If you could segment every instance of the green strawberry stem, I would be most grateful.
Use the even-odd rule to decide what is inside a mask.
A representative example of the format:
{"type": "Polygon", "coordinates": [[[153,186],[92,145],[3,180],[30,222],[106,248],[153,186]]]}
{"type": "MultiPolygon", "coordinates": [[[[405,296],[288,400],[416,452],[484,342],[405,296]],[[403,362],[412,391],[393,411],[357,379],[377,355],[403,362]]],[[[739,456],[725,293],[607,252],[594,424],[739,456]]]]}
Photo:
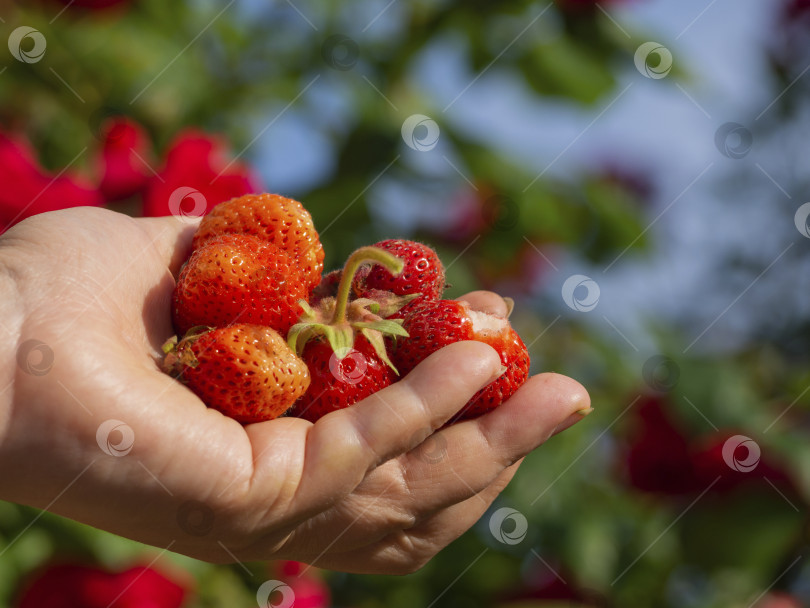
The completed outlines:
{"type": "Polygon", "coordinates": [[[359,268],[363,263],[372,262],[384,267],[395,276],[402,272],[405,264],[401,259],[381,249],[367,245],[358,249],[350,255],[344,266],[336,297],[336,303],[331,325],[338,325],[346,322],[347,307],[354,276],[359,268]]]}
{"type": "Polygon", "coordinates": [[[314,310],[304,299],[298,302],[304,312],[298,322],[290,328],[287,337],[288,346],[300,355],[308,341],[321,336],[326,339],[338,359],[344,358],[353,348],[356,333],[361,334],[370,344],[380,359],[398,373],[386,352],[384,337],[407,336],[400,319],[391,320],[381,317],[380,313],[393,314],[417,295],[399,296],[391,294],[383,302],[362,297],[349,303],[353,278],[362,264],[369,263],[379,264],[396,276],[404,269],[404,262],[392,254],[376,247],[368,246],[360,248],[350,255],[343,269],[336,298],[325,298],[314,310]]]}

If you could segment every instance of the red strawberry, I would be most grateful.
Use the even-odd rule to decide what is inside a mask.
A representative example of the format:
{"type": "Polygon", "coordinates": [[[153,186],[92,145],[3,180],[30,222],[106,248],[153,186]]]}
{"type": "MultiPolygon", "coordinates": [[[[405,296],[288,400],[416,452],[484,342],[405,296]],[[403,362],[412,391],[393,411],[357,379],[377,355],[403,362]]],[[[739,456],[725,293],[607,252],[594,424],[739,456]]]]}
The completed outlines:
{"type": "Polygon", "coordinates": [[[310,369],[311,383],[308,392],[296,404],[292,414],[314,422],[328,413],[347,407],[390,385],[396,378],[395,371],[377,355],[372,346],[362,334],[356,338],[352,349],[340,359],[326,339],[317,339],[306,343],[301,357],[310,369]]]}
{"type": "Polygon", "coordinates": [[[403,313],[416,307],[419,303],[440,299],[445,286],[445,275],[444,268],[436,252],[425,244],[403,239],[388,239],[372,245],[392,254],[404,261],[404,270],[396,277],[381,265],[367,265],[359,270],[353,282],[353,290],[358,297],[366,297],[375,290],[387,291],[399,295],[421,294],[421,296],[413,300],[408,307],[401,309],[403,313]]]}
{"type": "Polygon", "coordinates": [[[373,247],[365,247],[353,252],[341,273],[335,296],[323,296],[314,309],[305,304],[305,312],[299,323],[292,327],[288,335],[288,344],[300,354],[310,369],[313,380],[309,390],[296,406],[295,413],[313,422],[330,412],[347,407],[390,384],[396,378],[396,372],[388,357],[385,346],[385,337],[408,335],[401,329],[402,320],[384,319],[409,300],[384,291],[379,299],[359,298],[349,302],[352,280],[359,267],[365,262],[375,262],[390,268],[394,274],[402,270],[403,262],[389,253],[373,247]]]}
{"type": "Polygon", "coordinates": [[[467,303],[451,300],[440,300],[425,303],[410,311],[404,321],[403,327],[410,336],[395,343],[392,358],[400,373],[406,374],[430,354],[451,343],[466,340],[475,340],[487,343],[497,351],[506,370],[501,376],[475,394],[455,418],[462,419],[473,418],[494,409],[513,394],[528,377],[530,360],[527,349],[506,318],[482,312],[471,310],[467,303]]]}
{"type": "Polygon", "coordinates": [[[198,325],[222,326],[237,322],[265,325],[285,334],[296,321],[301,312],[298,301],[307,297],[307,290],[300,282],[296,268],[289,255],[270,242],[245,234],[227,234],[217,239],[208,241],[195,251],[181,271],[173,295],[173,313],[176,330],[181,334],[198,325]]]}
{"type": "Polygon", "coordinates": [[[338,269],[323,275],[321,282],[319,284],[313,291],[310,298],[310,304],[315,306],[322,300],[327,297],[334,297],[336,296],[342,273],[342,269],[338,269]]]}
{"type": "Polygon", "coordinates": [[[193,248],[197,249],[206,242],[221,235],[234,233],[249,234],[267,240],[288,253],[299,270],[299,281],[310,291],[320,283],[323,266],[324,253],[310,215],[300,202],[279,195],[263,193],[265,194],[248,194],[222,203],[216,206],[203,219],[194,237],[193,248]]]}
{"type": "Polygon", "coordinates": [[[246,324],[236,324],[227,327],[189,332],[178,344],[175,337],[163,347],[167,352],[163,365],[164,371],[173,375],[183,382],[207,405],[244,424],[273,419],[285,412],[309,388],[310,376],[306,365],[287,345],[284,339],[270,327],[246,324]]]}

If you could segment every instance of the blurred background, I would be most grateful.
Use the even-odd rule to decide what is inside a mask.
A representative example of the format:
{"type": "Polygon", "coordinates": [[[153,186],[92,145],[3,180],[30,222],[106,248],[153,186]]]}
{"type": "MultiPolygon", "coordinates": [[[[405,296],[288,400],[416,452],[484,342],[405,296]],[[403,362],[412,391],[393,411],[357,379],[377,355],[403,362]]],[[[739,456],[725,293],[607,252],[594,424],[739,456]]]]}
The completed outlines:
{"type": "Polygon", "coordinates": [[[0,0],[0,32],[8,41],[0,66],[0,231],[33,214],[73,205],[103,205],[135,216],[193,212],[195,201],[168,208],[178,187],[199,190],[209,207],[245,192],[266,190],[296,197],[311,211],[327,252],[327,268],[338,267],[353,248],[387,237],[408,236],[435,245],[447,267],[452,297],[474,288],[494,289],[517,300],[513,323],[529,346],[535,372],[551,370],[571,375],[589,387],[596,411],[529,457],[517,477],[476,527],[414,575],[398,578],[347,575],[306,568],[294,562],[216,566],[169,554],[28,508],[0,502],[0,604],[16,606],[165,607],[251,606],[281,601],[263,583],[278,580],[293,589],[296,608],[634,606],[788,608],[810,605],[810,370],[810,211],[806,143],[810,119],[810,3],[805,0],[600,0],[508,1],[412,0],[280,1],[42,0],[16,3],[0,0]]]}

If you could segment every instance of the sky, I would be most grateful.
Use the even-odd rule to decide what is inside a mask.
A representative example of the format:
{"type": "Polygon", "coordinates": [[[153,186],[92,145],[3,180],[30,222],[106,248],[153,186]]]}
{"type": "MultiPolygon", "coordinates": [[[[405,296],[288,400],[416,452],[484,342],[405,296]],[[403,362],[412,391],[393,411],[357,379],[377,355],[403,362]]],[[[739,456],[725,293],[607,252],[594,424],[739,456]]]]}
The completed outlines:
{"type": "MultiPolygon", "coordinates": [[[[621,35],[641,33],[670,50],[674,65],[685,77],[645,78],[632,63],[618,67],[619,83],[592,109],[563,100],[541,99],[524,94],[522,83],[492,68],[478,78],[464,70],[461,50],[449,42],[437,44],[422,58],[415,77],[433,99],[432,116],[439,124],[447,120],[504,153],[525,158],[531,170],[565,178],[609,159],[648,171],[657,189],[646,222],[655,250],[637,258],[630,252],[610,265],[591,266],[574,255],[562,258],[542,289],[563,315],[581,318],[643,360],[655,350],[654,341],[647,331],[649,321],[665,321],[694,308],[694,335],[683,338],[695,350],[733,347],[742,343],[752,306],[767,306],[768,276],[741,296],[748,284],[721,289],[712,274],[720,258],[744,246],[763,260],[774,260],[785,246],[785,239],[757,239],[756,230],[784,234],[786,214],[773,214],[769,201],[782,196],[779,173],[772,153],[757,144],[740,160],[722,155],[715,141],[718,127],[732,121],[753,129],[752,118],[766,115],[775,96],[763,52],[773,33],[773,4],[750,0],[638,0],[606,9],[621,35]],[[591,278],[599,287],[598,305],[585,313],[567,308],[561,291],[566,279],[577,273],[591,278]],[[724,197],[722,185],[743,168],[757,177],[755,186],[734,202],[724,197]]],[[[293,192],[332,170],[329,144],[318,125],[307,124],[293,107],[257,143],[255,162],[272,189],[293,192]]],[[[370,198],[407,233],[431,212],[405,201],[408,194],[384,179],[370,192],[370,198]]],[[[334,92],[335,81],[322,81],[307,92],[324,110],[324,121],[343,121],[349,111],[334,92]]],[[[526,36],[553,36],[556,26],[550,11],[527,30],[526,36]]],[[[384,35],[397,19],[396,1],[370,33],[384,35]]],[[[742,144],[733,134],[726,141],[732,148],[742,144]]]]}

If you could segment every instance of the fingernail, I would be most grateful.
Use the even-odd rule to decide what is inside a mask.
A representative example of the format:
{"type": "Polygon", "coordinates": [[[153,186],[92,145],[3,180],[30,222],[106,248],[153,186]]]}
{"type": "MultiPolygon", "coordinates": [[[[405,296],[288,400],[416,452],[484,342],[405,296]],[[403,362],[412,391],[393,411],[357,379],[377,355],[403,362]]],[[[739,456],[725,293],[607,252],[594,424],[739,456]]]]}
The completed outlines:
{"type": "Polygon", "coordinates": [[[588,408],[584,408],[576,411],[568,417],[553,430],[551,437],[569,428],[587,416],[595,410],[592,406],[588,408]]]}
{"type": "Polygon", "coordinates": [[[513,298],[506,296],[502,298],[507,306],[506,318],[510,317],[514,309],[515,303],[513,298]]]}
{"type": "Polygon", "coordinates": [[[501,365],[490,378],[489,383],[493,382],[502,376],[507,371],[507,367],[502,365],[501,365]]]}

